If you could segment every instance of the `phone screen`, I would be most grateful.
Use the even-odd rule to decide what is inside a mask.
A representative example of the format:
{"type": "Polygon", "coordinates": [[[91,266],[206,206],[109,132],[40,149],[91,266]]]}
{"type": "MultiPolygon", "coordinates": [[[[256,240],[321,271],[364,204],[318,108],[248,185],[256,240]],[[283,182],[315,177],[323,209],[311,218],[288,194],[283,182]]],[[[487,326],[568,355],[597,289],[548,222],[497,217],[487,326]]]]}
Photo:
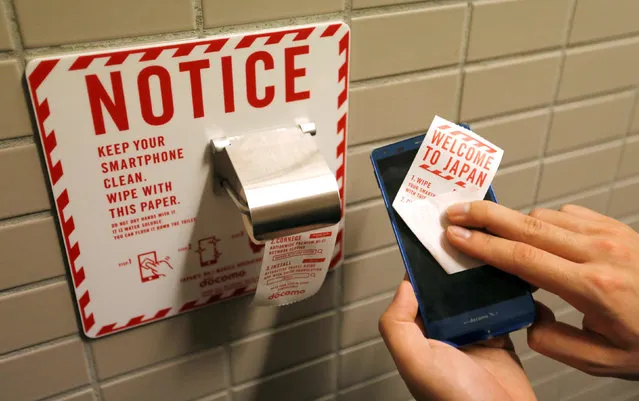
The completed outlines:
{"type": "MultiPolygon", "coordinates": [[[[420,298],[420,306],[430,322],[445,319],[466,312],[524,295],[531,290],[529,285],[519,278],[487,265],[450,275],[446,273],[443,269],[416,237],[398,214],[391,210],[394,215],[406,258],[412,274],[414,283],[420,298]]],[[[377,160],[379,173],[391,205],[404,179],[417,152],[417,149],[402,152],[392,156],[377,160]]]]}

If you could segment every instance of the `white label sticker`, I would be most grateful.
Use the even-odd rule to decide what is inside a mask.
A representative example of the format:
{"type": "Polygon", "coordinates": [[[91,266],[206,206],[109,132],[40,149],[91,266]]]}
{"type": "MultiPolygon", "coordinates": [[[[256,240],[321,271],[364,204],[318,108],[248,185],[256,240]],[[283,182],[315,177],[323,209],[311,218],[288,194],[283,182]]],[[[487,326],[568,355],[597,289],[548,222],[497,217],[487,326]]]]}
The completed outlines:
{"type": "Polygon", "coordinates": [[[399,190],[392,206],[421,242],[449,275],[483,265],[484,263],[459,252],[446,240],[445,231],[449,224],[446,218],[446,209],[453,204],[483,199],[496,173],[503,156],[503,150],[471,131],[437,116],[433,121],[399,190]]]}
{"type": "Polygon", "coordinates": [[[310,297],[319,291],[327,272],[337,237],[338,225],[327,228],[284,237],[269,241],[266,244],[258,285],[253,302],[254,305],[286,305],[310,297]]]}
{"type": "Polygon", "coordinates": [[[395,208],[401,203],[409,203],[415,200],[439,195],[445,193],[466,188],[478,188],[480,192],[472,192],[480,199],[484,197],[494,177],[503,156],[503,150],[473,132],[440,117],[436,115],[431,125],[402,184],[393,204],[395,208]]]}

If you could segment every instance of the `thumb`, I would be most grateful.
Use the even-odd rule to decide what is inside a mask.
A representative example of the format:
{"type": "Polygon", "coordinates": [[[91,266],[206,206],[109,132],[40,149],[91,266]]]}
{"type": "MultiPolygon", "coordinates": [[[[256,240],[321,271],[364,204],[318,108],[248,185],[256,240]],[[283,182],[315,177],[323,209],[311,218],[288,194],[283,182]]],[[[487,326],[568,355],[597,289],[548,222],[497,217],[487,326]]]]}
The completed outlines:
{"type": "Polygon", "coordinates": [[[594,375],[604,375],[609,373],[623,355],[620,350],[609,343],[601,336],[592,332],[587,332],[564,323],[556,321],[554,314],[550,309],[541,303],[537,303],[538,308],[537,321],[528,329],[527,336],[530,348],[548,357],[585,372],[594,375]]]}
{"type": "Polygon", "coordinates": [[[412,361],[416,355],[422,355],[422,357],[429,353],[429,346],[420,327],[416,322],[418,315],[418,303],[414,292],[411,283],[405,278],[400,284],[391,303],[379,320],[379,330],[398,367],[412,365],[412,361]]]}

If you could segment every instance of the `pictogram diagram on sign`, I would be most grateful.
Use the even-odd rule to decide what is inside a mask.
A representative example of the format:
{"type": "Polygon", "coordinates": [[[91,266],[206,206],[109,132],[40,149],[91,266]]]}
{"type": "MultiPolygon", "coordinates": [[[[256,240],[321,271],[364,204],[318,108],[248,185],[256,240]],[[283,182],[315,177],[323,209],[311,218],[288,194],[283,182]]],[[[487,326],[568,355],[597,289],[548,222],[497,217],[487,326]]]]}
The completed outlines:
{"type": "Polygon", "coordinates": [[[169,261],[169,256],[162,260],[158,260],[156,251],[152,251],[137,255],[141,283],[144,283],[158,279],[162,277],[166,277],[166,269],[174,270],[169,261]]]}
{"type": "Polygon", "coordinates": [[[198,248],[196,251],[199,255],[200,262],[200,266],[204,267],[213,265],[217,263],[221,253],[218,249],[218,242],[221,240],[214,236],[205,238],[198,240],[198,248]]]}
{"type": "MultiPolygon", "coordinates": [[[[90,338],[102,337],[231,298],[255,294],[265,247],[243,240],[226,240],[244,229],[240,213],[230,200],[212,193],[210,143],[212,139],[286,127],[312,121],[318,128],[314,140],[338,182],[343,220],[349,95],[350,27],[342,20],[168,42],[33,57],[24,68],[50,188],[83,331],[90,338]],[[117,266],[130,258],[132,263],[125,269],[117,266]]],[[[327,256],[332,270],[343,262],[344,220],[336,232],[335,249],[327,256]]]]}

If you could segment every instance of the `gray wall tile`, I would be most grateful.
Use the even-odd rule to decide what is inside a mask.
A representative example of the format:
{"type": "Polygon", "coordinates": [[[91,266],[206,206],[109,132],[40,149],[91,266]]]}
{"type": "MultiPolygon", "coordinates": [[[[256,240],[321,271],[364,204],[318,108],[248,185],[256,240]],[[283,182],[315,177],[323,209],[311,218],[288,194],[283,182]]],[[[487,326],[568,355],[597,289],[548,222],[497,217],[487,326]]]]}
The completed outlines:
{"type": "Polygon", "coordinates": [[[32,132],[32,128],[27,105],[21,80],[22,73],[17,60],[11,59],[7,60],[0,60],[0,88],[3,88],[0,92],[0,139],[11,138],[28,135],[32,132]]]}
{"type": "Polygon", "coordinates": [[[231,345],[231,364],[232,380],[236,384],[267,375],[303,362],[326,355],[335,349],[335,336],[336,316],[332,314],[326,316],[315,318],[307,322],[297,323],[290,327],[282,329],[272,333],[267,333],[251,337],[231,345]]]}
{"type": "Polygon", "coordinates": [[[150,400],[159,401],[165,400],[170,401],[187,401],[199,396],[218,391],[226,386],[227,380],[225,369],[226,359],[223,349],[215,349],[184,359],[170,362],[152,367],[125,377],[106,382],[101,385],[104,401],[150,400]]]}
{"type": "Polygon", "coordinates": [[[279,374],[258,382],[245,385],[234,389],[233,400],[238,401],[270,400],[287,401],[311,401],[335,390],[334,382],[335,378],[335,357],[331,356],[279,374]]]}
{"type": "Polygon", "coordinates": [[[454,120],[456,116],[456,103],[459,72],[453,71],[429,75],[415,79],[353,88],[350,93],[349,104],[350,109],[348,142],[348,146],[416,133],[426,132],[435,114],[450,120],[454,120]],[[393,107],[389,107],[389,99],[392,99],[393,107]]]}
{"type": "Polygon", "coordinates": [[[396,369],[395,365],[391,356],[382,339],[370,342],[340,352],[340,371],[339,382],[340,388],[345,388],[360,382],[380,375],[392,371],[396,369]]]}
{"type": "Polygon", "coordinates": [[[193,9],[190,0],[151,0],[131,2],[124,0],[113,0],[106,2],[96,2],[88,3],[81,0],[53,0],[42,3],[36,0],[15,0],[15,6],[24,44],[28,47],[46,46],[69,43],[91,41],[187,30],[194,28],[193,9]]]}
{"type": "Polygon", "coordinates": [[[39,399],[63,392],[89,383],[89,378],[83,345],[80,339],[75,338],[42,347],[35,350],[13,355],[7,358],[0,359],[0,388],[2,388],[3,396],[12,401],[23,401],[39,399]]]}
{"type": "Polygon", "coordinates": [[[0,354],[4,353],[74,333],[78,331],[70,290],[68,284],[64,281],[32,289],[0,296],[0,319],[3,323],[3,333],[0,339],[0,354]]]}
{"type": "Polygon", "coordinates": [[[5,247],[0,254],[0,278],[0,290],[63,275],[66,271],[62,255],[61,246],[58,240],[56,228],[52,217],[38,217],[40,218],[19,221],[14,224],[0,225],[0,242],[5,247]],[[31,251],[37,245],[38,252],[31,251]]]}
{"type": "Polygon", "coordinates": [[[379,14],[352,18],[352,81],[455,64],[459,62],[461,55],[461,43],[464,27],[466,9],[465,5],[440,5],[422,9],[387,14],[379,14]],[[429,49],[429,51],[404,51],[405,47],[414,48],[429,49]]]}
{"type": "Polygon", "coordinates": [[[398,248],[394,247],[346,260],[343,267],[343,274],[342,297],[344,303],[350,303],[376,294],[395,290],[404,276],[405,272],[405,268],[398,248]]]}
{"type": "Polygon", "coordinates": [[[389,294],[377,298],[373,300],[364,301],[344,307],[342,311],[340,342],[341,347],[348,347],[379,336],[378,325],[379,318],[386,309],[392,300],[393,294],[389,294]]]}

